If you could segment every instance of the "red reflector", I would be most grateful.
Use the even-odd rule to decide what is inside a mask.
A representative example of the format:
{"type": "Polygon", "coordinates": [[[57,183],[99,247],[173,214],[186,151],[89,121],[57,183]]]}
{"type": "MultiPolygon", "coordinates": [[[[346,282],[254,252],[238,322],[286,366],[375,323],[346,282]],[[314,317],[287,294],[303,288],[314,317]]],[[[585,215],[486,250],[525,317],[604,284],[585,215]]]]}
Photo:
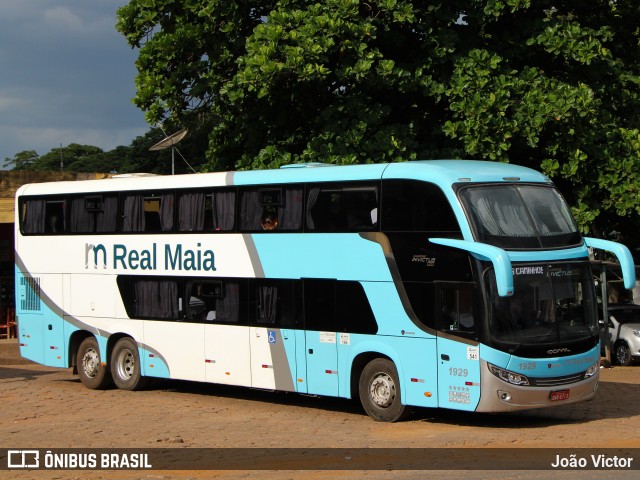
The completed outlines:
{"type": "Polygon", "coordinates": [[[418,379],[416,378],[411,378],[411,380],[410,378],[411,382],[417,383],[418,381],[418,379]]]}
{"type": "Polygon", "coordinates": [[[154,358],[156,356],[154,354],[150,353],[149,356],[150,358],[154,358]]]}
{"type": "Polygon", "coordinates": [[[55,348],[57,347],[53,346],[48,347],[52,350],[57,349],[55,348]]]}
{"type": "Polygon", "coordinates": [[[22,347],[26,347],[27,345],[28,344],[20,343],[21,348],[22,347]]]}

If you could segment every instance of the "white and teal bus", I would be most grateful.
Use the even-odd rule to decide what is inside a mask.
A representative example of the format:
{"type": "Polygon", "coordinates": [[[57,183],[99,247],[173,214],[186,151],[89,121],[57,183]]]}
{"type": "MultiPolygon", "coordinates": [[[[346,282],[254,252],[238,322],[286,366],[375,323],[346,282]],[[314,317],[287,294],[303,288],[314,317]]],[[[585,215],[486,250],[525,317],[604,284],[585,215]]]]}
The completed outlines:
{"type": "Polygon", "coordinates": [[[567,404],[593,398],[598,384],[600,351],[596,301],[589,260],[589,247],[609,250],[619,258],[627,289],[636,285],[630,250],[618,243],[582,237],[563,198],[546,176],[524,167],[489,162],[446,160],[352,166],[293,165],[276,170],[140,177],[24,185],[16,194],[16,290],[19,339],[22,356],[44,365],[73,368],[86,387],[99,390],[112,384],[127,390],[142,389],[151,376],[358,399],[375,420],[396,421],[412,407],[437,407],[480,412],[500,412],[567,404]]]}

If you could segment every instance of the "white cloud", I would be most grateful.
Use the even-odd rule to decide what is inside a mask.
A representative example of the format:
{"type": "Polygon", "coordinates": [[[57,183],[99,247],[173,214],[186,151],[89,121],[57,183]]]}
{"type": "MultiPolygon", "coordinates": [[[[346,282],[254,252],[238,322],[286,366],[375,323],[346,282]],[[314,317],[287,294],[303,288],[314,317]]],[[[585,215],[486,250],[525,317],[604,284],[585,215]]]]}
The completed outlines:
{"type": "Polygon", "coordinates": [[[107,15],[94,16],[96,12],[88,11],[79,11],[66,6],[56,6],[43,11],[41,19],[45,24],[45,30],[58,32],[65,35],[79,35],[88,36],[95,38],[105,35],[112,35],[115,31],[116,13],[116,7],[107,15]]]}
{"type": "Polygon", "coordinates": [[[69,29],[76,31],[86,31],[86,26],[81,18],[66,7],[60,6],[59,7],[49,8],[44,11],[44,20],[50,25],[58,28],[69,29]]]}

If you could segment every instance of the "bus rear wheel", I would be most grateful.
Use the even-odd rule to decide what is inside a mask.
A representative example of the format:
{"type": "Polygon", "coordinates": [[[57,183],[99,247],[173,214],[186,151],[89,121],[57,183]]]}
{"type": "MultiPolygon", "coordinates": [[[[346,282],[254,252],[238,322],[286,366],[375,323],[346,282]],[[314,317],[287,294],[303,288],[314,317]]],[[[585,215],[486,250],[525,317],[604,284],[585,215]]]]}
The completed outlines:
{"type": "Polygon", "coordinates": [[[387,359],[381,358],[376,358],[368,363],[364,368],[360,376],[359,385],[359,394],[362,405],[368,415],[377,421],[394,422],[403,419],[408,415],[409,411],[407,406],[401,403],[401,393],[397,370],[393,362],[387,359]]]}
{"type": "Polygon", "coordinates": [[[77,367],[78,375],[83,385],[90,389],[103,389],[109,386],[112,382],[112,378],[106,363],[103,362],[97,340],[93,337],[87,337],[81,342],[77,352],[77,367]]]}
{"type": "Polygon", "coordinates": [[[148,378],[141,376],[141,370],[140,359],[136,343],[130,337],[125,337],[117,341],[114,347],[111,356],[111,372],[114,382],[118,388],[125,390],[140,390],[146,387],[148,382],[148,378]]]}

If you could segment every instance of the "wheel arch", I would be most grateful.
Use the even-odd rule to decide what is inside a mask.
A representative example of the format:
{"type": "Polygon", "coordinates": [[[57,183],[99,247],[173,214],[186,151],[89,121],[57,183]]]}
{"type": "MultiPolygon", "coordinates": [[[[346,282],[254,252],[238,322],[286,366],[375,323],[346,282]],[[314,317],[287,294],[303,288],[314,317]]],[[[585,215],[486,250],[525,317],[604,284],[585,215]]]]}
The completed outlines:
{"type": "Polygon", "coordinates": [[[106,354],[108,359],[110,359],[114,348],[116,344],[120,339],[125,338],[131,338],[137,347],[138,343],[132,335],[122,332],[112,333],[108,338],[107,343],[107,352],[106,354]]]}
{"type": "MultiPolygon", "coordinates": [[[[80,345],[87,337],[94,337],[99,344],[101,343],[99,338],[91,332],[86,330],[77,330],[71,334],[69,341],[69,349],[68,353],[69,357],[69,364],[73,369],[73,373],[77,375],[77,353],[80,345]]],[[[120,338],[128,337],[135,341],[131,335],[119,332],[110,335],[107,339],[106,350],[103,361],[108,365],[110,362],[111,354],[114,346],[120,338]]]]}
{"type": "Polygon", "coordinates": [[[401,392],[401,401],[405,404],[405,397],[406,387],[404,379],[404,370],[399,353],[388,345],[372,344],[367,345],[362,345],[362,348],[353,352],[353,356],[348,365],[350,369],[348,377],[349,384],[345,386],[352,399],[359,399],[359,382],[360,376],[364,368],[368,363],[377,358],[387,359],[393,363],[397,371],[401,392]]]}
{"type": "Polygon", "coordinates": [[[86,330],[77,330],[71,334],[69,338],[68,361],[68,365],[73,368],[73,374],[77,374],[77,356],[80,345],[86,338],[91,337],[96,337],[92,333],[86,330]]]}
{"type": "Polygon", "coordinates": [[[392,361],[394,361],[386,355],[376,352],[362,352],[354,358],[351,364],[350,387],[349,391],[350,393],[350,399],[359,400],[359,382],[361,374],[366,365],[376,358],[383,358],[392,361]]]}

